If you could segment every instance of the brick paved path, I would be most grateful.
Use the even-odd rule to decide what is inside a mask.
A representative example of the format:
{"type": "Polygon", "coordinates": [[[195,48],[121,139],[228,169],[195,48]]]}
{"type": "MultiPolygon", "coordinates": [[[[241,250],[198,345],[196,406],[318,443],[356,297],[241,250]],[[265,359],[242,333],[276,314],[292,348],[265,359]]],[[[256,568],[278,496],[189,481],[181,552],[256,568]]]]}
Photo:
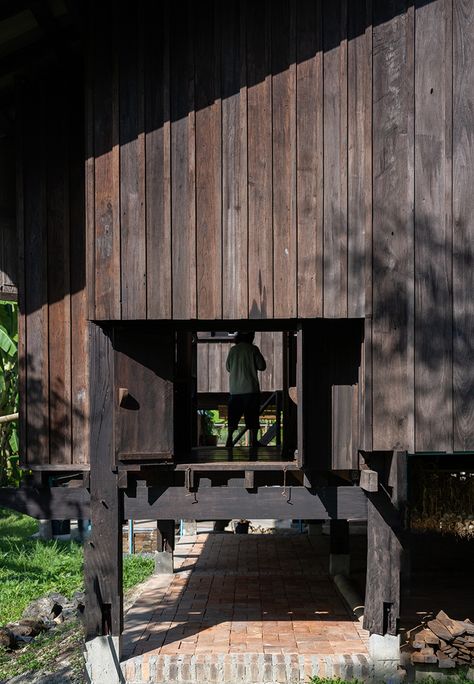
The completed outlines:
{"type": "Polygon", "coordinates": [[[149,665],[165,657],[169,667],[174,658],[200,660],[238,658],[238,654],[293,658],[320,656],[350,657],[351,662],[361,660],[365,666],[367,650],[367,634],[347,611],[327,574],[327,541],[317,536],[312,541],[306,535],[242,535],[202,533],[194,538],[184,538],[177,544],[176,553],[177,572],[171,579],[161,576],[152,577],[141,597],[126,615],[124,638],[124,658],[131,658],[127,681],[161,681],[156,677],[149,678],[149,665]],[[140,664],[140,676],[134,679],[129,670],[140,664]]]}

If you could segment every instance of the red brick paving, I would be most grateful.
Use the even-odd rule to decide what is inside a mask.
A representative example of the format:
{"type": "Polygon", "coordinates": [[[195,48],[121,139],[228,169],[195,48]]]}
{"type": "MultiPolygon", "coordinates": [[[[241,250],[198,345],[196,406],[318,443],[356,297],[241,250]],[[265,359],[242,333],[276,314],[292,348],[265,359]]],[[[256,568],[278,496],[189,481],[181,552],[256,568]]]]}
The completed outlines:
{"type": "Polygon", "coordinates": [[[307,655],[314,653],[332,655],[366,654],[368,635],[347,611],[327,573],[327,557],[317,536],[314,542],[304,535],[242,535],[202,533],[195,538],[184,538],[177,543],[176,554],[177,571],[171,579],[160,576],[152,578],[143,594],[126,615],[124,638],[124,658],[142,655],[196,655],[250,653],[307,655]]]}

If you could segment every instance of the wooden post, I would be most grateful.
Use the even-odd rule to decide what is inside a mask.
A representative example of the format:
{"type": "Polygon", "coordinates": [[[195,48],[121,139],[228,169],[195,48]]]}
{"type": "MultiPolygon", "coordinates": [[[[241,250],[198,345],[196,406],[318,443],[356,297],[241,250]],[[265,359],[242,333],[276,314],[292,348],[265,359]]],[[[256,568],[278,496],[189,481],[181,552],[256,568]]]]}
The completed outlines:
{"type": "Polygon", "coordinates": [[[90,468],[91,519],[92,527],[90,540],[86,542],[84,564],[86,599],[85,621],[87,662],[90,677],[93,682],[102,680],[106,673],[114,672],[120,659],[121,637],[123,626],[122,536],[123,494],[118,486],[117,475],[113,470],[114,457],[113,448],[113,350],[110,334],[90,322],[91,383],[90,468]]]}
{"type": "Polygon", "coordinates": [[[172,574],[174,570],[173,556],[175,545],[175,520],[157,520],[157,546],[155,560],[155,574],[172,574]]]}
{"type": "Polygon", "coordinates": [[[368,494],[368,541],[366,589],[364,619],[364,628],[369,630],[371,634],[396,636],[400,614],[401,597],[400,592],[401,586],[400,577],[402,566],[404,534],[404,511],[407,495],[406,480],[407,452],[394,452],[389,456],[390,460],[387,487],[391,487],[391,498],[383,490],[368,494]]]}
{"type": "Polygon", "coordinates": [[[350,571],[350,549],[349,524],[347,520],[339,519],[330,519],[330,546],[329,569],[330,575],[334,576],[340,574],[349,575],[350,571]]]}

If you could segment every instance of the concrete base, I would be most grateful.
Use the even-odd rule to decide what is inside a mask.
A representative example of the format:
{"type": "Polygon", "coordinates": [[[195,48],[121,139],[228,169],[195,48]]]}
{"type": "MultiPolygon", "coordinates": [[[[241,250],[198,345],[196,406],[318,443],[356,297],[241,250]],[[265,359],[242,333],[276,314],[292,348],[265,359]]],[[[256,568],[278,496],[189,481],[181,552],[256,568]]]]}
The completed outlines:
{"type": "Polygon", "coordinates": [[[50,540],[53,538],[52,527],[52,520],[40,520],[39,522],[38,535],[39,539],[46,540],[50,540]]]}
{"type": "Polygon", "coordinates": [[[85,651],[86,669],[90,684],[125,684],[125,679],[120,665],[121,649],[121,637],[113,636],[101,636],[91,639],[85,643],[85,651]]]}
{"type": "Polygon", "coordinates": [[[197,534],[197,521],[195,520],[183,520],[181,530],[182,528],[182,535],[185,536],[196,536],[197,534]]]}
{"type": "Polygon", "coordinates": [[[350,572],[350,554],[330,554],[329,559],[329,574],[333,577],[340,574],[344,575],[349,576],[350,572]]]}
{"type": "Polygon", "coordinates": [[[374,682],[383,681],[388,681],[396,675],[400,661],[400,637],[392,635],[380,635],[374,634],[369,636],[369,654],[373,667],[374,682]]]}
{"type": "Polygon", "coordinates": [[[160,552],[155,552],[155,574],[173,574],[174,570],[173,553],[166,551],[160,552]]]}

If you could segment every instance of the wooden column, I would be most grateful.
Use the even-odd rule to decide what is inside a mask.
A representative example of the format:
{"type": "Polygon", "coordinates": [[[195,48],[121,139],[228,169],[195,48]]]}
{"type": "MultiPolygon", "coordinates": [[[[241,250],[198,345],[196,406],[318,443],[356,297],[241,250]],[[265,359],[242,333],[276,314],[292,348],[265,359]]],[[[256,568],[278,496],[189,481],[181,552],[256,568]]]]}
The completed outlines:
{"type": "Polygon", "coordinates": [[[350,569],[350,553],[349,530],[349,524],[347,520],[341,519],[330,519],[330,546],[329,571],[332,576],[339,574],[349,575],[350,569]]]}
{"type": "Polygon", "coordinates": [[[197,441],[196,396],[196,358],[195,360],[196,347],[193,343],[193,333],[179,330],[176,334],[176,357],[175,380],[175,417],[174,421],[175,441],[175,453],[182,458],[189,458],[193,446],[197,441]]]}
{"type": "Polygon", "coordinates": [[[364,620],[364,628],[369,630],[371,634],[386,635],[397,635],[401,604],[401,584],[400,580],[404,555],[405,532],[404,527],[404,512],[407,496],[406,479],[407,457],[406,452],[393,452],[388,458],[388,476],[384,488],[380,488],[378,492],[368,494],[368,517],[367,521],[368,533],[367,572],[364,620]]]}
{"type": "Polygon", "coordinates": [[[113,448],[113,354],[111,334],[90,322],[91,383],[90,468],[91,519],[92,527],[91,539],[85,544],[84,572],[85,576],[86,602],[85,624],[87,640],[102,636],[120,637],[123,627],[122,537],[123,497],[122,491],[118,488],[117,475],[113,470],[114,457],[113,448]]]}
{"type": "Polygon", "coordinates": [[[172,574],[174,570],[173,560],[173,556],[175,545],[175,520],[157,520],[157,545],[155,561],[155,572],[158,574],[172,574]]]}

